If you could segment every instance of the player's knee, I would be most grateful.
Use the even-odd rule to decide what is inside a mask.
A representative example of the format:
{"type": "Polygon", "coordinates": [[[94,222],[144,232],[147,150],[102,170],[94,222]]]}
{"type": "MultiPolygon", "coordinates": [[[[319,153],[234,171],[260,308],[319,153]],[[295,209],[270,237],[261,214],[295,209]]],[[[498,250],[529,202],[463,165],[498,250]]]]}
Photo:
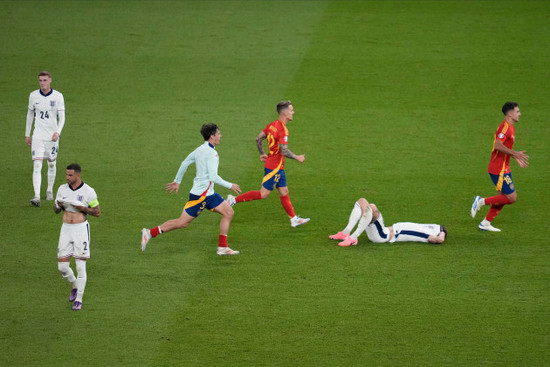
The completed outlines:
{"type": "Polygon", "coordinates": [[[183,218],[180,218],[176,220],[175,225],[176,223],[176,228],[179,229],[186,228],[188,224],[188,221],[183,218]]]}
{"type": "Polygon", "coordinates": [[[35,171],[40,172],[42,168],[42,160],[34,160],[33,166],[35,171]]]}
{"type": "Polygon", "coordinates": [[[361,208],[363,212],[364,212],[369,204],[367,200],[364,198],[359,198],[357,201],[357,203],[361,208]]]}
{"type": "Polygon", "coordinates": [[[48,167],[53,169],[54,168],[56,167],[56,161],[48,161],[48,167]]]}
{"type": "Polygon", "coordinates": [[[68,262],[58,262],[58,269],[61,273],[61,274],[65,275],[69,273],[70,269],[70,263],[68,262]]]}
{"type": "Polygon", "coordinates": [[[372,210],[373,217],[373,221],[375,221],[379,219],[380,213],[376,205],[374,204],[370,204],[370,206],[372,210]]]}
{"type": "Polygon", "coordinates": [[[513,192],[512,194],[508,195],[507,196],[510,202],[510,204],[512,204],[517,201],[517,192],[513,192]]]}
{"type": "Polygon", "coordinates": [[[222,216],[227,219],[231,220],[233,218],[234,214],[234,209],[230,206],[228,204],[227,208],[224,208],[223,211],[221,211],[222,216]]]}

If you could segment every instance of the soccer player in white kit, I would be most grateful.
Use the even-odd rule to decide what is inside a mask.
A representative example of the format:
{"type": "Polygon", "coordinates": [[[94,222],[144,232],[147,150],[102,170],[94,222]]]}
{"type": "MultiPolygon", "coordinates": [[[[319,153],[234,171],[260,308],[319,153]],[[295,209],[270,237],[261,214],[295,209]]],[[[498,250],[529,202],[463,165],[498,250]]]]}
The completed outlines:
{"type": "Polygon", "coordinates": [[[148,243],[153,238],[163,233],[178,229],[186,228],[205,209],[216,212],[222,215],[217,252],[219,256],[238,255],[240,251],[235,251],[228,247],[227,235],[234,212],[230,205],[220,195],[214,191],[214,184],[220,185],[237,193],[241,192],[239,185],[224,180],[218,174],[219,157],[214,147],[218,145],[222,136],[216,124],[204,124],[200,130],[205,142],[188,155],[181,164],[174,181],[166,185],[166,190],[171,193],[178,192],[181,181],[188,167],[195,162],[196,176],[186,204],[179,218],[170,220],[158,226],[149,229],[143,228],[141,234],[141,248],[144,252],[148,243]]]}
{"type": "Polygon", "coordinates": [[[69,298],[69,302],[74,302],[72,310],[80,310],[82,306],[82,300],[87,279],[86,262],[90,257],[90,228],[87,219],[88,214],[99,218],[101,213],[99,204],[95,190],[81,180],[81,168],[78,164],[74,163],[66,167],[66,175],[67,183],[59,187],[54,203],[53,210],[57,214],[63,211],[63,224],[61,228],[58,246],[58,268],[62,275],[72,286],[69,298]],[[77,273],[77,278],[70,266],[70,258],[74,256],[77,273]]]}
{"type": "Polygon", "coordinates": [[[53,200],[53,189],[56,173],[56,162],[59,145],[59,138],[65,123],[65,108],[63,95],[59,92],[52,89],[50,85],[52,80],[50,73],[46,71],[41,71],[38,76],[40,88],[30,93],[26,124],[25,140],[27,145],[31,146],[31,150],[33,163],[33,173],[32,177],[34,192],[34,196],[30,201],[31,205],[41,207],[40,195],[41,181],[41,172],[44,158],[48,161],[48,180],[46,196],[46,200],[53,200]],[[32,139],[30,134],[33,121],[34,119],[34,128],[32,139]]]}
{"type": "Polygon", "coordinates": [[[364,198],[360,198],[354,205],[348,221],[348,225],[341,231],[328,237],[333,240],[340,240],[339,246],[345,247],[357,244],[359,235],[365,231],[370,241],[375,243],[398,242],[420,242],[436,244],[440,244],[445,241],[447,234],[447,229],[443,226],[436,224],[422,224],[410,222],[398,222],[389,227],[386,227],[382,215],[375,204],[371,204],[364,198]],[[351,232],[357,224],[357,228],[352,234],[351,232]]]}

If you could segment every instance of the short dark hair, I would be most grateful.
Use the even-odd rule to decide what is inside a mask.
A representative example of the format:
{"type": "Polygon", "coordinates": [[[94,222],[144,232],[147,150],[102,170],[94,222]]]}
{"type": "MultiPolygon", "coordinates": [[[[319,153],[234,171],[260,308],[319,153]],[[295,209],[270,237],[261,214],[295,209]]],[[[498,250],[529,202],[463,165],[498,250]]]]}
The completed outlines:
{"type": "Polygon", "coordinates": [[[81,169],[80,165],[76,163],[71,163],[73,164],[69,164],[66,168],[68,170],[73,170],[78,173],[81,173],[81,169]]]}
{"type": "Polygon", "coordinates": [[[210,123],[208,124],[203,124],[201,128],[201,133],[205,141],[209,140],[212,135],[215,135],[217,130],[218,130],[218,126],[215,124],[210,123]]]}
{"type": "Polygon", "coordinates": [[[288,108],[293,103],[289,100],[285,100],[287,101],[282,101],[278,103],[276,107],[277,109],[277,113],[279,114],[284,110],[288,108]]]}
{"type": "Polygon", "coordinates": [[[51,74],[47,71],[41,71],[41,73],[40,71],[38,75],[39,77],[42,76],[47,76],[51,78],[51,74]]]}
{"type": "Polygon", "coordinates": [[[506,102],[502,107],[502,111],[505,116],[506,116],[509,111],[513,110],[517,107],[519,106],[517,102],[506,102]]]}

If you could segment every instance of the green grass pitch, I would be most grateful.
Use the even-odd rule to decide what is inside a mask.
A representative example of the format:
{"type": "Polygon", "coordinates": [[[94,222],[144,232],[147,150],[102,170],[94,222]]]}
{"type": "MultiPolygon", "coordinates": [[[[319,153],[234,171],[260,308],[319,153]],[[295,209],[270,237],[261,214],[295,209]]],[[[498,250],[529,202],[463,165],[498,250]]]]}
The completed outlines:
{"type": "MultiPolygon", "coordinates": [[[[550,365],[550,276],[548,195],[550,143],[549,111],[550,1],[1,1],[0,6],[0,102],[2,113],[0,208],[0,366],[520,366],[550,365]],[[288,160],[286,169],[292,202],[298,215],[311,217],[310,224],[292,229],[275,193],[263,202],[237,204],[229,238],[230,246],[242,252],[237,258],[219,258],[215,253],[220,216],[204,212],[189,228],[154,238],[144,254],[139,249],[140,230],[179,216],[195,174],[190,168],[177,196],[163,191],[188,153],[201,143],[200,124],[215,121],[221,128],[220,175],[246,191],[259,189],[263,170],[253,139],[275,117],[275,103],[291,98],[297,114],[289,126],[291,151],[307,155],[304,164],[288,160]],[[92,251],[82,312],[73,312],[67,299],[70,288],[56,269],[56,249],[61,221],[46,201],[40,209],[29,206],[32,193],[30,149],[23,143],[28,93],[38,88],[37,73],[45,68],[53,74],[53,88],[64,93],[68,119],[61,138],[56,188],[64,182],[64,166],[75,161],[83,166],[83,179],[97,190],[103,216],[91,219],[92,251]],[[491,196],[494,190],[486,172],[494,131],[503,118],[499,109],[506,100],[519,101],[523,115],[516,129],[516,148],[530,154],[530,167],[523,169],[511,162],[519,201],[503,210],[494,223],[502,233],[481,233],[468,211],[474,195],[491,196]],[[356,198],[365,197],[380,206],[387,224],[399,221],[434,222],[448,226],[450,236],[443,246],[415,244],[371,244],[363,236],[353,248],[339,248],[327,236],[343,228],[356,198]]],[[[224,198],[230,191],[217,186],[224,198]]]]}

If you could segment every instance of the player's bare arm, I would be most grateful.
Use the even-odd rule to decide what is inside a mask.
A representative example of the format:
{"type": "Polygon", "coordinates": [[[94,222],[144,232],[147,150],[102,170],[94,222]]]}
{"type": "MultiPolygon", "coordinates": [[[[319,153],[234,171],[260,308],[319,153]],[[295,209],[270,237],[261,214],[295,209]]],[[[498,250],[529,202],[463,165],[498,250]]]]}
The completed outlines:
{"type": "Polygon", "coordinates": [[[91,207],[79,206],[75,206],[75,209],[77,209],[84,214],[89,215],[91,215],[95,217],[99,217],[101,213],[99,204],[96,206],[92,208],[91,207]]]}
{"type": "Polygon", "coordinates": [[[53,206],[53,210],[55,214],[59,214],[62,210],[63,203],[58,201],[55,201],[53,206]]]}
{"type": "Polygon", "coordinates": [[[264,151],[263,146],[263,140],[265,140],[267,136],[266,135],[262,130],[258,136],[257,135],[256,141],[257,147],[260,153],[260,157],[262,161],[266,161],[264,160],[268,157],[267,156],[264,151]]]}
{"type": "Polygon", "coordinates": [[[285,157],[297,160],[301,163],[305,161],[305,155],[297,155],[293,153],[288,149],[288,145],[286,144],[280,144],[279,147],[282,155],[286,156],[285,157]]]}
{"type": "Polygon", "coordinates": [[[520,166],[520,167],[524,168],[529,166],[529,164],[528,160],[529,156],[524,153],[527,151],[515,151],[512,149],[506,147],[502,141],[498,140],[495,141],[494,149],[502,153],[509,155],[516,160],[516,161],[520,166]]]}

